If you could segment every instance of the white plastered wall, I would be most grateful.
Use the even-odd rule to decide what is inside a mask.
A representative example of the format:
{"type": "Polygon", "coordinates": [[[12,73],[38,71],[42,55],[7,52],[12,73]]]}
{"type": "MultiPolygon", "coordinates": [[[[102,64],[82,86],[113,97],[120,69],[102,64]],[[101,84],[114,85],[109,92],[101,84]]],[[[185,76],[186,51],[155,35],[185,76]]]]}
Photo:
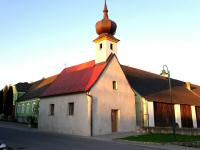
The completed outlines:
{"type": "Polygon", "coordinates": [[[115,56],[108,65],[101,76],[97,82],[93,87],[90,92],[93,98],[93,131],[94,135],[97,135],[108,134],[112,133],[111,122],[111,110],[113,109],[117,109],[118,111],[118,132],[126,132],[135,131],[136,125],[135,99],[135,95],[130,86],[115,56]],[[112,81],[117,81],[118,88],[117,90],[113,90],[112,81]]]}
{"type": "Polygon", "coordinates": [[[192,117],[193,123],[193,127],[196,128],[197,128],[197,124],[196,111],[195,106],[191,106],[192,117]]]}
{"type": "Polygon", "coordinates": [[[96,57],[95,61],[96,63],[105,62],[111,53],[115,53],[113,54],[117,55],[117,43],[112,42],[108,40],[103,40],[103,41],[96,43],[96,57]],[[110,44],[113,44],[113,50],[110,49],[110,44]],[[102,49],[100,49],[100,44],[102,44],[102,49]]]}
{"type": "Polygon", "coordinates": [[[85,93],[82,94],[67,95],[44,98],[41,98],[40,104],[39,115],[39,121],[38,125],[40,130],[59,133],[63,133],[77,135],[90,136],[91,132],[90,131],[91,127],[90,126],[90,111],[91,101],[85,93]],[[74,102],[74,115],[70,116],[68,113],[68,103],[72,103],[70,102],[74,102]],[[49,107],[50,103],[55,105],[54,111],[54,115],[52,116],[51,116],[49,111],[49,107]]]}
{"type": "Polygon", "coordinates": [[[180,104],[176,104],[174,105],[175,115],[175,121],[178,125],[180,129],[182,127],[181,116],[180,104]]]}
{"type": "Polygon", "coordinates": [[[147,101],[148,109],[148,113],[149,123],[149,127],[155,127],[154,116],[154,105],[152,101],[147,101]]]}

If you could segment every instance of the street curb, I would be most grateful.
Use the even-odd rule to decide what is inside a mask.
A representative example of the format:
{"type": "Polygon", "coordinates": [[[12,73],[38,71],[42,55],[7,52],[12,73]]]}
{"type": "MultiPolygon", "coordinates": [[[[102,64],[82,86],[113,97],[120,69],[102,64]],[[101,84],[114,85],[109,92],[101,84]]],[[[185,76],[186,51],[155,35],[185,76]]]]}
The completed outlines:
{"type": "Polygon", "coordinates": [[[196,148],[200,148],[200,141],[194,141],[192,142],[175,142],[172,144],[183,146],[196,148]]]}
{"type": "Polygon", "coordinates": [[[187,147],[183,145],[179,145],[167,143],[165,144],[160,143],[148,142],[132,141],[125,140],[119,139],[113,139],[113,141],[120,142],[120,143],[124,143],[136,145],[147,147],[155,148],[159,148],[167,150],[175,150],[173,149],[180,150],[197,150],[197,148],[193,147],[187,147]]]}

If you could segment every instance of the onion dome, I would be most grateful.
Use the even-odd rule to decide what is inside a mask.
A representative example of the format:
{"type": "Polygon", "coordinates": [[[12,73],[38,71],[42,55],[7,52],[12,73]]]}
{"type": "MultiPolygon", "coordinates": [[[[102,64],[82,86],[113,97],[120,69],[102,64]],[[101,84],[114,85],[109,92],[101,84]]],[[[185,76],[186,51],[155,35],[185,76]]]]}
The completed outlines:
{"type": "Polygon", "coordinates": [[[117,24],[113,21],[109,19],[108,15],[108,11],[106,2],[105,0],[105,4],[103,12],[104,14],[104,18],[96,23],[96,33],[99,35],[103,34],[107,34],[114,35],[116,31],[117,27],[117,24]]]}

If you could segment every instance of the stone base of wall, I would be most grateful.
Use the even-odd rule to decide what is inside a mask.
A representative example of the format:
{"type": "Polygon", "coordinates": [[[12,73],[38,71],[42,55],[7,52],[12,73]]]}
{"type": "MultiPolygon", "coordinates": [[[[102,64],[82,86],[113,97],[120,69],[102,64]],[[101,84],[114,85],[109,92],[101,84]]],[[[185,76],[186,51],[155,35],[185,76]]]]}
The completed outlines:
{"type": "Polygon", "coordinates": [[[27,117],[18,117],[17,120],[17,122],[22,123],[28,123],[27,119],[25,118],[27,117]]]}
{"type": "Polygon", "coordinates": [[[196,141],[192,142],[176,142],[172,144],[183,146],[190,147],[200,148],[200,141],[196,141]]]}
{"type": "MultiPolygon", "coordinates": [[[[144,127],[142,128],[144,132],[145,130],[145,133],[152,133],[167,134],[172,134],[173,132],[172,127],[144,127]]],[[[176,128],[176,134],[185,135],[200,135],[200,128],[176,128]]]]}

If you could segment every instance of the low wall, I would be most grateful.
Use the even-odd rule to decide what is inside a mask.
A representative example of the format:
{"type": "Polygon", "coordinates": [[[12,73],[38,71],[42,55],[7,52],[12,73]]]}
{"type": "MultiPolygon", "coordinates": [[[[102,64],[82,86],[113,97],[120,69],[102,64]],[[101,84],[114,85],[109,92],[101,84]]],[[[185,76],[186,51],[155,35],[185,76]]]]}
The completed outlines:
{"type": "Polygon", "coordinates": [[[173,144],[182,146],[191,147],[200,148],[200,141],[194,141],[192,142],[174,142],[173,144]]]}
{"type": "MultiPolygon", "coordinates": [[[[145,127],[141,129],[143,129],[143,131],[145,131],[147,133],[155,133],[168,134],[173,133],[172,127],[145,127]]],[[[185,135],[200,135],[200,128],[176,128],[176,134],[185,135]]]]}
{"type": "Polygon", "coordinates": [[[22,123],[28,123],[27,119],[25,118],[27,117],[17,117],[17,122],[22,123]]]}

